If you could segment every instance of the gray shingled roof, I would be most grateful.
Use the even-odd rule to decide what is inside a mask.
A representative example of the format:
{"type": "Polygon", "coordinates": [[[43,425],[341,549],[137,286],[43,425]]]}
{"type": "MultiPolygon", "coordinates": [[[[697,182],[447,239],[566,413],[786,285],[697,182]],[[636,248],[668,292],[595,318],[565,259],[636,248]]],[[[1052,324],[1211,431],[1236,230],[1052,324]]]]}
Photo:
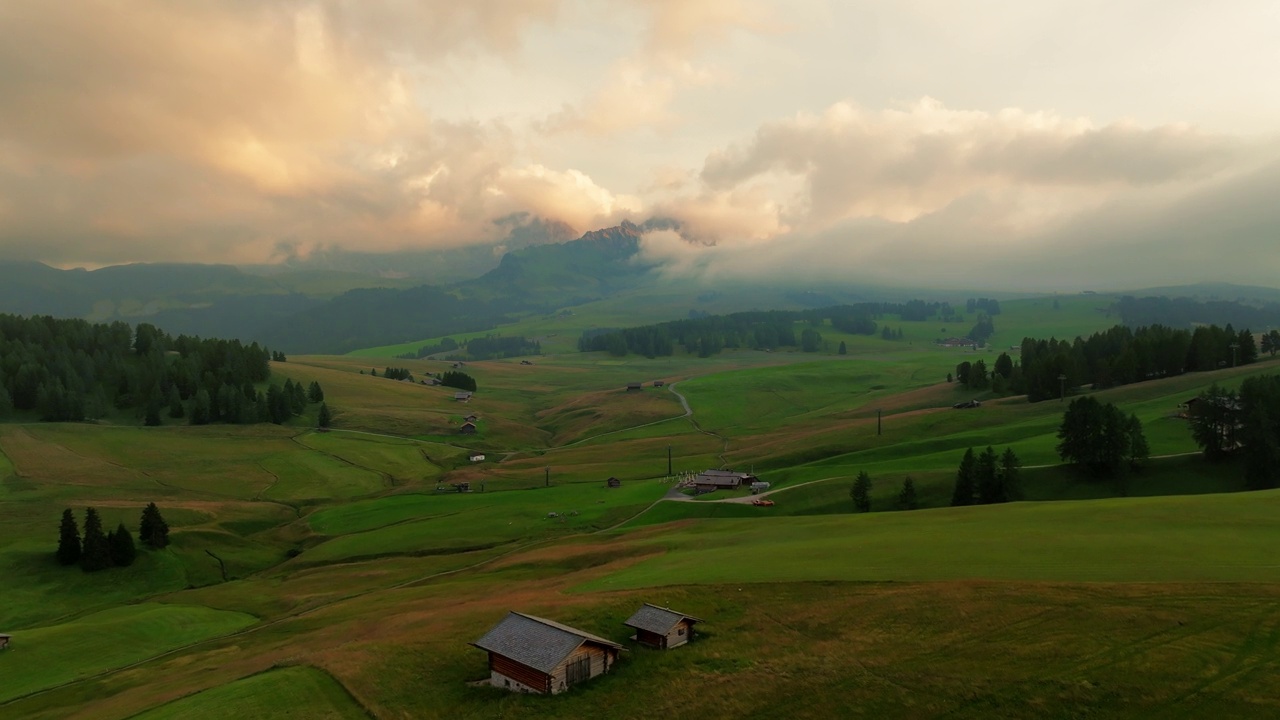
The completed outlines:
{"type": "Polygon", "coordinates": [[[664,635],[671,631],[680,621],[687,619],[697,622],[702,621],[698,618],[646,603],[623,624],[627,626],[664,635]]]}
{"type": "Polygon", "coordinates": [[[606,639],[542,618],[515,612],[511,613],[481,638],[472,644],[480,649],[497,653],[527,666],[548,674],[562,661],[586,641],[591,641],[620,650],[622,646],[606,639]]]}

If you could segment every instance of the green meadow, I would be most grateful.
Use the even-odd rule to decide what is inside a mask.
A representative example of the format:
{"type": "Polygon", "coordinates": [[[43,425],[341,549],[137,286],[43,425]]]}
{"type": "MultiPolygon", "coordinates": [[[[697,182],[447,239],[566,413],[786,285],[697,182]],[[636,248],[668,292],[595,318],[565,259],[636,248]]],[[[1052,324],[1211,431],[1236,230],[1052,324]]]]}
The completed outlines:
{"type": "Polygon", "coordinates": [[[315,406],[285,425],[140,428],[133,420],[92,424],[0,423],[0,571],[6,579],[0,626],[14,641],[0,656],[0,718],[394,718],[587,717],[755,717],[942,717],[1266,717],[1280,715],[1280,572],[1273,547],[1280,532],[1280,491],[1245,492],[1238,463],[1209,464],[1198,453],[1177,406],[1206,388],[1280,370],[1275,361],[1098,391],[1095,396],[1141,418],[1153,458],[1122,481],[1093,479],[1059,463],[1055,448],[1064,405],[970,391],[945,381],[960,361],[994,358],[1027,335],[1067,337],[1108,328],[1113,297],[1092,294],[1003,301],[992,350],[973,352],[934,344],[969,328],[884,318],[904,339],[844,335],[823,327],[824,347],[816,353],[728,351],[713,357],[619,358],[575,352],[580,331],[670,319],[745,301],[745,297],[703,298],[674,286],[655,294],[636,321],[635,298],[607,300],[524,320],[501,331],[540,339],[543,357],[465,363],[480,389],[464,404],[448,389],[372,376],[372,368],[407,367],[418,377],[451,368],[441,360],[392,358],[436,339],[338,356],[292,357],[271,367],[276,379],[322,383],[334,428],[317,432],[315,406]],[[469,684],[488,676],[485,654],[468,645],[511,609],[546,616],[629,645],[615,671],[557,698],[522,696],[469,684]],[[61,510],[96,507],[109,530],[121,522],[134,530],[145,503],[157,502],[172,530],[169,548],[141,551],[135,565],[88,574],[53,561],[61,510]],[[948,508],[957,465],[966,448],[1016,451],[1022,501],[996,506],[948,508]],[[698,641],[667,654],[635,649],[621,623],[642,601],[668,605],[705,619],[698,641]],[[690,498],[675,491],[679,477],[715,466],[749,470],[772,484],[774,507],[753,507],[743,491],[690,498]],[[862,470],[872,475],[872,513],[853,514],[849,484],[862,470]],[[914,480],[921,510],[902,511],[896,499],[906,477],[914,480]],[[473,413],[477,434],[458,432],[473,413]],[[981,408],[951,409],[973,397],[981,408]]]}

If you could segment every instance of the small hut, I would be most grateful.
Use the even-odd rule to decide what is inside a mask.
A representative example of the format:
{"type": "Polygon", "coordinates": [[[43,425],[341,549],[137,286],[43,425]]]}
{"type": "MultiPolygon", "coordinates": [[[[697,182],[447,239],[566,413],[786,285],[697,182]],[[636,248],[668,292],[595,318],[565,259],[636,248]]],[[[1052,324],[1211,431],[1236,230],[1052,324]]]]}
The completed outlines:
{"type": "Polygon", "coordinates": [[[0,650],[6,649],[8,646],[11,639],[11,635],[5,634],[0,634],[0,650]]]}
{"type": "Polygon", "coordinates": [[[657,649],[671,649],[687,643],[693,636],[693,626],[701,619],[665,608],[646,603],[623,624],[636,630],[636,634],[631,639],[657,649]]]}
{"type": "Polygon", "coordinates": [[[472,645],[489,653],[490,685],[518,692],[549,694],[563,692],[578,683],[607,672],[616,664],[622,645],[550,620],[511,611],[506,617],[472,645]]]}
{"type": "Polygon", "coordinates": [[[615,477],[611,477],[606,480],[607,487],[612,488],[617,488],[621,487],[621,480],[615,477]]]}
{"type": "Polygon", "coordinates": [[[642,390],[643,385],[639,382],[628,382],[625,389],[629,392],[639,391],[642,390]]]}
{"type": "Polygon", "coordinates": [[[477,431],[477,427],[475,423],[471,421],[467,421],[462,424],[459,430],[459,434],[474,435],[477,431]]]}

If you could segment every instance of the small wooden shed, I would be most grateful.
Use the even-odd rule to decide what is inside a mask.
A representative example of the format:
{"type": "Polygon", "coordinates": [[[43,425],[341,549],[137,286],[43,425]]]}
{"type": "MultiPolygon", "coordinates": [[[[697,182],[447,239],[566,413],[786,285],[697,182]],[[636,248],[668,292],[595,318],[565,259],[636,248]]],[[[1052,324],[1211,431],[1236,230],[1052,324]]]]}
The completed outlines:
{"type": "Polygon", "coordinates": [[[463,434],[472,435],[477,432],[477,427],[475,423],[470,421],[466,421],[460,426],[459,433],[463,434]]]}
{"type": "Polygon", "coordinates": [[[5,634],[0,634],[0,650],[6,649],[11,639],[11,635],[5,634]]]}
{"type": "Polygon", "coordinates": [[[628,382],[625,389],[629,392],[637,391],[641,391],[643,387],[642,383],[638,382],[628,382]]]}
{"type": "Polygon", "coordinates": [[[489,653],[490,685],[517,692],[555,694],[566,690],[578,683],[607,672],[616,664],[622,645],[553,621],[513,611],[472,645],[489,653]]]}
{"type": "Polygon", "coordinates": [[[645,645],[659,649],[671,649],[687,643],[693,636],[695,623],[702,621],[698,618],[654,605],[646,603],[623,624],[636,630],[636,634],[631,639],[645,645]]]}
{"type": "Polygon", "coordinates": [[[617,488],[621,487],[621,481],[616,477],[611,477],[606,480],[607,487],[612,488],[617,488]]]}

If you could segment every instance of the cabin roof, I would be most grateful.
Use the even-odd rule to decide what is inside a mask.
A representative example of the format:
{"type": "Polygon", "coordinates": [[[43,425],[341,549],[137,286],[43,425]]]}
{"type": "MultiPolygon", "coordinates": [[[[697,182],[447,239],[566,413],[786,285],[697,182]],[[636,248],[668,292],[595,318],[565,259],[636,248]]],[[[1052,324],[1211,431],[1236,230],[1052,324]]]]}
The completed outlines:
{"type": "Polygon", "coordinates": [[[513,611],[481,638],[472,644],[480,649],[499,654],[542,672],[550,674],[561,662],[585,642],[593,642],[619,650],[623,649],[621,645],[589,633],[549,620],[513,611]]]}
{"type": "Polygon", "coordinates": [[[686,619],[695,622],[701,622],[701,619],[665,608],[646,603],[623,624],[629,627],[664,635],[670,632],[677,624],[686,619]]]}

